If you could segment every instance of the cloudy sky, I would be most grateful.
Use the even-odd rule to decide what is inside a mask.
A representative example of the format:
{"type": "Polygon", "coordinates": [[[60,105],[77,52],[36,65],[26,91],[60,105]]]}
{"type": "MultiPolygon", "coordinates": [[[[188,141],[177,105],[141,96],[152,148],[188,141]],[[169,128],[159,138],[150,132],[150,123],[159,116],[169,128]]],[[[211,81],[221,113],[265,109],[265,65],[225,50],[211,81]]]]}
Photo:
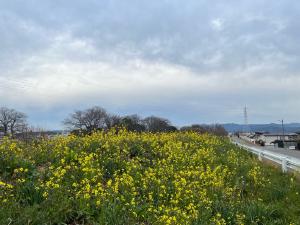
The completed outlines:
{"type": "Polygon", "coordinates": [[[277,122],[282,118],[287,122],[296,122],[300,120],[300,2],[296,0],[169,0],[0,0],[0,105],[14,108],[27,113],[32,124],[49,129],[61,127],[61,121],[75,109],[83,109],[96,105],[102,106],[112,113],[125,114],[137,113],[143,116],[156,115],[168,118],[176,125],[199,123],[243,122],[243,107],[247,104],[250,123],[264,123],[277,122]]]}

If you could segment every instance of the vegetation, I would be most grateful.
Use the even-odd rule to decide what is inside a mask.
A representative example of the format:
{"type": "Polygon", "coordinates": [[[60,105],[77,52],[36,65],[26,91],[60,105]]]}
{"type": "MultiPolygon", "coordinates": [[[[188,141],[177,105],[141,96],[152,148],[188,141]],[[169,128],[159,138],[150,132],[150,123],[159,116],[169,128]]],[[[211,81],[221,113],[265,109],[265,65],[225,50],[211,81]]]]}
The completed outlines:
{"type": "Polygon", "coordinates": [[[263,166],[255,158],[231,144],[226,138],[221,138],[207,134],[200,135],[193,132],[154,133],[142,133],[112,130],[108,132],[101,131],[85,137],[71,136],[39,141],[34,141],[30,144],[4,138],[0,145],[0,224],[48,224],[194,224],[299,224],[300,199],[298,193],[299,185],[292,176],[281,173],[275,169],[263,166]]]}
{"type": "MultiPolygon", "coordinates": [[[[150,116],[142,119],[141,117],[135,114],[121,117],[117,115],[107,113],[105,109],[96,106],[85,110],[78,110],[71,114],[63,122],[65,126],[72,130],[72,133],[77,135],[80,134],[90,134],[95,131],[100,130],[108,130],[114,127],[122,127],[129,131],[142,132],[150,132],[154,133],[159,132],[172,132],[177,131],[177,128],[171,124],[171,122],[167,119],[155,116],[150,116]]],[[[226,136],[227,134],[226,130],[220,125],[202,125],[194,124],[194,125],[182,127],[180,130],[185,131],[193,131],[199,133],[210,133],[214,134],[218,136],[226,136]]]]}
{"type": "Polygon", "coordinates": [[[4,107],[0,107],[0,132],[7,136],[7,135],[14,136],[17,132],[21,132],[25,131],[27,127],[27,123],[26,120],[27,116],[24,113],[17,111],[16,110],[4,107]]]}
{"type": "Polygon", "coordinates": [[[206,133],[210,133],[219,136],[227,136],[228,134],[228,133],[224,128],[223,126],[217,124],[215,125],[201,125],[196,124],[189,126],[185,126],[180,129],[182,131],[193,131],[201,134],[206,133]]]}
{"type": "MultiPolygon", "coordinates": [[[[85,135],[89,135],[96,131],[106,131],[115,128],[120,128],[136,132],[150,132],[154,133],[159,132],[173,132],[178,130],[177,127],[173,126],[171,122],[167,119],[155,116],[150,116],[143,118],[135,114],[131,115],[121,116],[108,113],[103,107],[95,106],[84,110],[77,110],[72,113],[62,122],[67,129],[74,135],[80,136],[85,135]]],[[[51,134],[51,131],[46,131],[40,128],[37,128],[27,125],[27,117],[24,113],[4,107],[0,107],[0,137],[5,136],[13,137],[26,142],[31,141],[36,138],[51,134]]],[[[193,131],[201,134],[204,133],[211,133],[220,136],[227,136],[227,131],[220,125],[201,125],[195,124],[190,126],[185,126],[180,129],[182,131],[193,131]]]]}
{"type": "Polygon", "coordinates": [[[172,126],[170,121],[166,119],[154,116],[147,117],[142,119],[137,115],[128,115],[123,117],[116,115],[112,114],[108,114],[105,109],[96,106],[85,110],[78,110],[73,113],[67,118],[63,122],[65,126],[72,130],[76,133],[90,134],[96,130],[105,130],[110,129],[114,127],[121,127],[125,128],[130,131],[143,132],[143,131],[152,132],[161,132],[176,131],[177,129],[176,127],[172,126]]]}

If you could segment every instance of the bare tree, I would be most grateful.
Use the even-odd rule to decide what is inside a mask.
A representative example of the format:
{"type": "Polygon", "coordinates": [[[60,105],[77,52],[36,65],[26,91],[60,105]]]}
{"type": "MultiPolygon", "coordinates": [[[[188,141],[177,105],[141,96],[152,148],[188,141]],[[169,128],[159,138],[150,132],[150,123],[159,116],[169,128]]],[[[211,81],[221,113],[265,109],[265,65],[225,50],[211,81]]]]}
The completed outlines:
{"type": "Polygon", "coordinates": [[[218,124],[212,125],[204,125],[194,124],[190,126],[185,126],[180,129],[182,131],[193,131],[201,134],[206,133],[210,133],[219,136],[227,136],[228,133],[227,132],[224,128],[224,127],[218,124]]]}
{"type": "Polygon", "coordinates": [[[6,135],[7,135],[9,130],[10,118],[11,110],[5,107],[1,107],[0,110],[0,124],[2,125],[0,125],[5,136],[6,135]]]}
{"type": "Polygon", "coordinates": [[[152,116],[145,118],[143,121],[145,125],[147,131],[152,132],[161,132],[172,131],[176,130],[176,127],[172,126],[170,121],[166,119],[158,117],[152,116]]]}
{"type": "Polygon", "coordinates": [[[143,122],[143,121],[138,115],[134,114],[135,115],[129,115],[122,118],[121,125],[127,129],[127,130],[132,131],[140,132],[145,131],[146,128],[143,122]]]}
{"type": "Polygon", "coordinates": [[[103,129],[107,127],[107,121],[108,115],[105,109],[96,106],[83,111],[79,110],[70,115],[71,116],[63,121],[64,125],[71,129],[73,129],[83,131],[90,133],[96,130],[103,129]]]}
{"type": "Polygon", "coordinates": [[[192,131],[202,134],[202,133],[206,133],[207,131],[207,130],[206,126],[197,124],[192,124],[194,125],[181,127],[182,128],[179,130],[183,131],[192,131]]]}
{"type": "Polygon", "coordinates": [[[95,107],[85,110],[78,110],[73,113],[67,118],[62,123],[71,130],[73,134],[79,135],[82,134],[89,134],[96,130],[102,129],[107,130],[116,127],[118,132],[119,128],[125,128],[129,131],[140,132],[146,131],[153,132],[170,132],[178,130],[175,126],[172,126],[170,121],[166,119],[158,117],[152,116],[143,119],[139,116],[135,114],[134,115],[120,116],[112,114],[108,114],[104,108],[99,107],[95,107]]]}
{"type": "Polygon", "coordinates": [[[27,125],[26,126],[26,121],[27,117],[24,113],[16,111],[17,110],[7,108],[5,107],[1,107],[0,110],[0,125],[2,132],[3,130],[4,135],[9,135],[9,134],[13,136],[18,132],[22,132],[22,130],[24,130],[27,125]]]}
{"type": "Polygon", "coordinates": [[[213,132],[215,135],[220,136],[227,136],[228,134],[228,133],[223,126],[219,124],[216,124],[212,126],[213,132]]]}
{"type": "Polygon", "coordinates": [[[121,126],[122,118],[120,116],[116,115],[107,115],[107,116],[105,120],[106,125],[107,129],[110,129],[114,127],[118,127],[121,126]]]}

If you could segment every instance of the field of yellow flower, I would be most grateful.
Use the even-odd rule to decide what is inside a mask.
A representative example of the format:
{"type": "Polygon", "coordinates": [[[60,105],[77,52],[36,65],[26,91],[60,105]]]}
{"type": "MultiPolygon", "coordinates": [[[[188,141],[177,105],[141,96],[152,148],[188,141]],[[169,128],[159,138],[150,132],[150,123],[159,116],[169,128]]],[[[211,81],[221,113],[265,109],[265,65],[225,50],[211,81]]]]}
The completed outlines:
{"type": "Polygon", "coordinates": [[[205,225],[216,224],[300,224],[300,199],[298,195],[300,186],[293,176],[284,174],[273,168],[262,165],[256,158],[234,146],[225,138],[219,138],[208,134],[184,133],[177,132],[156,134],[146,133],[133,133],[122,130],[118,132],[112,130],[108,133],[100,132],[84,137],[58,137],[54,139],[34,141],[30,144],[7,139],[3,139],[0,145],[0,224],[21,225],[33,224],[37,225],[64,224],[146,224],[201,224],[205,225]]]}

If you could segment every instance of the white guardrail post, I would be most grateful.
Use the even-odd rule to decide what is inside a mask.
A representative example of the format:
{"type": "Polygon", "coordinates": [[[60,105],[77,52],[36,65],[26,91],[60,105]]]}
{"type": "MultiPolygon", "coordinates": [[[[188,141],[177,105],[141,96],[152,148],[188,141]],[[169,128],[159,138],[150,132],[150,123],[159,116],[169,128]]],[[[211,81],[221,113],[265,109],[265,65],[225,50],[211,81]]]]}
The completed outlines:
{"type": "Polygon", "coordinates": [[[261,162],[262,160],[263,153],[261,152],[260,153],[259,151],[258,158],[261,162]]]}
{"type": "Polygon", "coordinates": [[[288,171],[287,166],[287,162],[288,162],[287,158],[282,158],[282,172],[286,173],[288,171]]]}

